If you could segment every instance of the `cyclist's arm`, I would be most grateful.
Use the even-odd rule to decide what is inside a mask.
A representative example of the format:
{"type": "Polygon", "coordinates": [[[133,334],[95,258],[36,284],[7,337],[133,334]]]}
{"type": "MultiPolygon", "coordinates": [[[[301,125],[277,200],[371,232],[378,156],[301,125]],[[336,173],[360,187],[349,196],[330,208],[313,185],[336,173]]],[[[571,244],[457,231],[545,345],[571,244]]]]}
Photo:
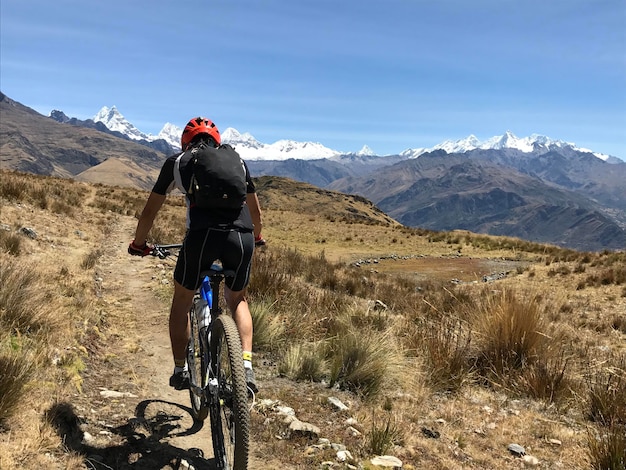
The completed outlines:
{"type": "Polygon", "coordinates": [[[248,193],[246,196],[246,202],[248,206],[253,223],[254,227],[254,233],[255,239],[259,238],[261,234],[262,230],[262,216],[259,202],[258,197],[256,193],[248,193]]]}
{"type": "Polygon", "coordinates": [[[155,217],[166,199],[166,195],[159,194],[152,191],[139,218],[135,234],[134,243],[139,246],[144,246],[149,232],[152,227],[155,217]]]}
{"type": "Polygon", "coordinates": [[[256,192],[256,188],[252,179],[246,163],[244,161],[244,167],[246,171],[246,178],[247,188],[246,201],[252,220],[254,228],[253,231],[255,240],[260,239],[262,230],[262,215],[259,201],[256,192]]]}
{"type": "Polygon", "coordinates": [[[134,243],[139,246],[145,246],[148,234],[153,224],[155,217],[166,199],[166,195],[174,188],[174,166],[177,155],[171,155],[164,163],[162,167],[157,180],[142,212],[139,218],[138,224],[136,229],[134,243]]]}

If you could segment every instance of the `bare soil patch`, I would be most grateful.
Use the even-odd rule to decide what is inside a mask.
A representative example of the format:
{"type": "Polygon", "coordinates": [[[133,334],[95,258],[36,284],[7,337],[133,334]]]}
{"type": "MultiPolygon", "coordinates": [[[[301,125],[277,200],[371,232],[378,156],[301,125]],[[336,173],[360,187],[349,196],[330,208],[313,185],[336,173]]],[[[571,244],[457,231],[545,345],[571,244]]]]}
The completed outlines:
{"type": "Polygon", "coordinates": [[[482,281],[484,276],[499,275],[514,272],[519,268],[523,268],[527,263],[509,260],[481,258],[469,258],[468,257],[423,257],[407,259],[381,259],[374,265],[376,270],[388,273],[413,275],[420,279],[451,280],[467,282],[482,281]]]}

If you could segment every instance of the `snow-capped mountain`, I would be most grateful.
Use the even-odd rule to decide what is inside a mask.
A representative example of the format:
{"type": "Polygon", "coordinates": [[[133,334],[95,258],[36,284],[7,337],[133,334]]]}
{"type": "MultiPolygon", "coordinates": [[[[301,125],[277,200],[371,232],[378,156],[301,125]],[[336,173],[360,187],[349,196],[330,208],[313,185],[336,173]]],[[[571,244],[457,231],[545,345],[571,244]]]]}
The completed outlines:
{"type": "Polygon", "coordinates": [[[221,134],[222,142],[230,144],[234,147],[244,160],[286,160],[291,158],[304,160],[328,158],[339,155],[342,153],[328,148],[319,143],[309,142],[299,142],[291,140],[280,140],[272,144],[264,144],[255,139],[251,134],[247,133],[242,134],[234,128],[227,128],[221,134]]]}
{"type": "Polygon", "coordinates": [[[180,148],[180,142],[182,131],[182,129],[173,124],[167,122],[156,137],[164,140],[170,144],[173,148],[178,149],[180,148]]]}
{"type": "MultiPolygon", "coordinates": [[[[537,134],[519,138],[510,131],[506,131],[502,136],[494,136],[481,142],[474,134],[459,140],[448,140],[429,148],[409,148],[398,154],[405,159],[416,158],[425,153],[443,149],[448,153],[464,153],[477,149],[514,149],[527,153],[538,151],[548,151],[555,148],[567,148],[592,154],[605,161],[616,163],[621,161],[613,157],[578,147],[574,144],[537,134]]],[[[292,158],[304,160],[323,159],[334,159],[346,153],[331,149],[317,142],[300,142],[292,140],[280,140],[271,144],[261,143],[249,133],[242,133],[230,127],[221,132],[222,142],[232,145],[245,160],[263,160],[284,161],[292,158]]],[[[183,129],[167,122],[157,136],[143,133],[132,124],[113,106],[109,108],[105,106],[92,118],[96,122],[102,122],[110,130],[119,132],[134,140],[144,140],[151,142],[161,138],[176,150],[180,149],[180,137],[183,129]]],[[[360,151],[350,154],[362,157],[371,157],[378,156],[365,144],[360,151]]]]}
{"type": "Polygon", "coordinates": [[[109,130],[119,132],[133,140],[144,140],[151,142],[159,139],[163,139],[170,145],[176,149],[180,149],[180,137],[183,130],[170,123],[166,123],[161,130],[158,135],[146,134],[139,130],[122,115],[114,105],[110,108],[105,106],[92,118],[94,122],[102,122],[109,130]]]}
{"type": "Polygon", "coordinates": [[[409,149],[401,153],[408,158],[415,158],[424,153],[440,149],[444,150],[448,153],[463,153],[478,149],[515,149],[525,153],[529,153],[539,150],[543,150],[547,151],[554,148],[570,148],[578,151],[590,153],[599,158],[605,161],[610,160],[614,157],[591,151],[591,150],[578,147],[573,143],[569,143],[561,140],[557,140],[538,134],[533,134],[527,137],[519,138],[510,131],[506,131],[505,135],[499,136],[495,136],[483,141],[472,135],[460,140],[452,141],[445,141],[429,149],[409,149]]]}
{"type": "Polygon", "coordinates": [[[361,148],[361,150],[356,153],[356,155],[361,156],[376,156],[376,155],[372,149],[369,146],[365,145],[361,148]]]}
{"type": "MultiPolygon", "coordinates": [[[[259,143],[250,133],[241,133],[233,128],[226,128],[221,134],[222,142],[233,145],[241,156],[247,160],[286,160],[291,158],[298,159],[316,159],[329,158],[343,153],[328,148],[319,143],[309,142],[299,142],[291,140],[280,140],[272,144],[259,143]]],[[[180,150],[180,137],[183,129],[167,122],[157,136],[141,132],[120,113],[114,105],[110,108],[105,106],[92,118],[96,122],[102,122],[110,130],[119,132],[134,140],[145,140],[150,142],[162,138],[176,150],[180,150]]]]}

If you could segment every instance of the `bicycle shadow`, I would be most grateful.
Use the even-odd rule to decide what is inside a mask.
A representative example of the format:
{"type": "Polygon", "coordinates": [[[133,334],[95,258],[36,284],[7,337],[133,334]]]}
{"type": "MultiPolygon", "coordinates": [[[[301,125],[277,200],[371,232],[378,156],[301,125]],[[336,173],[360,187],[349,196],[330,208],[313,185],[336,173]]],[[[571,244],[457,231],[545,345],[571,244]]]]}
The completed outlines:
{"type": "Polygon", "coordinates": [[[192,420],[190,425],[191,409],[180,404],[157,399],[141,401],[135,408],[135,415],[125,423],[115,427],[103,425],[103,432],[108,433],[112,440],[122,441],[117,444],[99,446],[90,444],[93,438],[86,439],[86,433],[81,428],[83,421],[75,412],[71,404],[64,402],[53,405],[45,414],[45,418],[56,430],[68,451],[76,453],[83,457],[86,467],[95,470],[103,469],[112,470],[140,469],[144,470],[189,468],[183,464],[184,460],[196,470],[216,470],[214,459],[205,459],[201,449],[192,448],[187,450],[171,445],[168,440],[175,437],[183,437],[197,433],[203,426],[203,422],[192,420]]]}

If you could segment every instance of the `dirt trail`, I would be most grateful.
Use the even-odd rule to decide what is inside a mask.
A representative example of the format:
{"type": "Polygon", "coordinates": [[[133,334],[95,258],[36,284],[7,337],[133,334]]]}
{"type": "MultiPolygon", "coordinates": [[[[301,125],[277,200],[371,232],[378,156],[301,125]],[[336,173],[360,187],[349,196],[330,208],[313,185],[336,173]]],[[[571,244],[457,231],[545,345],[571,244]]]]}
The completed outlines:
{"type": "MultiPolygon", "coordinates": [[[[172,469],[185,468],[183,459],[197,470],[214,469],[209,420],[202,425],[193,422],[190,414],[188,391],[174,391],[167,383],[173,367],[168,331],[169,298],[154,293],[159,283],[170,282],[174,263],[151,257],[142,258],[129,256],[126,251],[137,221],[129,217],[119,217],[110,228],[106,243],[109,249],[101,258],[96,273],[97,281],[101,286],[100,303],[106,306],[113,320],[120,317],[120,325],[134,325],[116,335],[115,341],[109,341],[101,353],[112,356],[111,360],[97,368],[97,373],[87,374],[84,390],[86,399],[92,401],[78,405],[78,409],[91,410],[87,423],[80,428],[95,437],[92,449],[84,438],[79,450],[85,454],[94,468],[172,469]],[[103,389],[132,395],[108,398],[102,396],[103,389]]],[[[260,463],[251,461],[249,469],[264,468],[260,463]]],[[[115,325],[111,325],[110,330],[115,332],[115,325]]]]}

